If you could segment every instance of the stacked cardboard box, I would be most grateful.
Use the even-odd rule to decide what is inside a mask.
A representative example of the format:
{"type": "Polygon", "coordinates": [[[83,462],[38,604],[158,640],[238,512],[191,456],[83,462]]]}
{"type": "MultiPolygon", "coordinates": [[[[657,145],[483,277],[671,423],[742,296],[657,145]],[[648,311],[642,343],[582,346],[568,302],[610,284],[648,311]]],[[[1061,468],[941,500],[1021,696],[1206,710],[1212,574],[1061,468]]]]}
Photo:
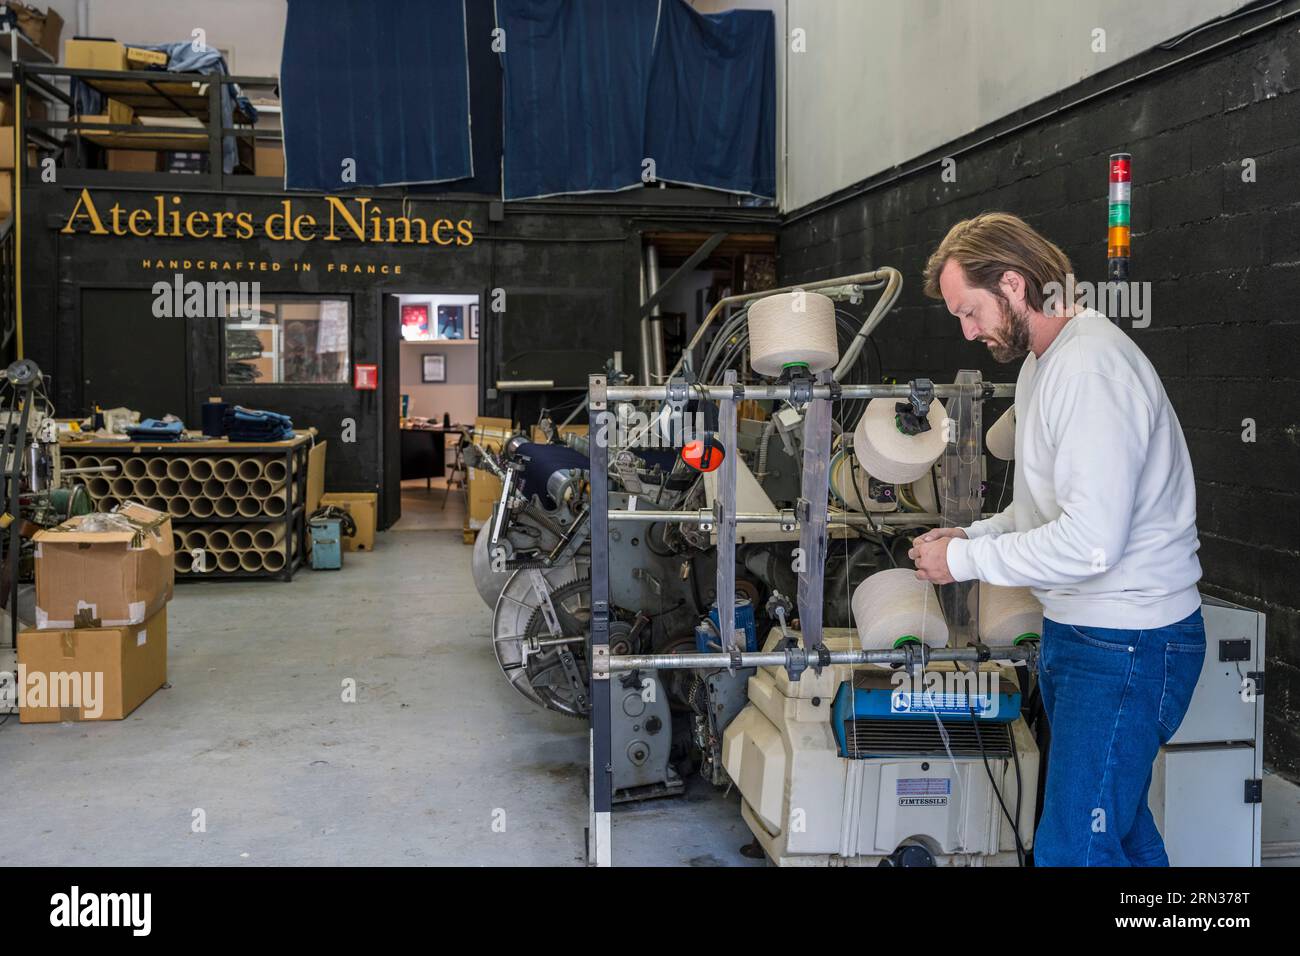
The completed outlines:
{"type": "Polygon", "coordinates": [[[113,513],[78,516],[35,535],[36,628],[20,632],[18,647],[20,721],[25,722],[123,719],[166,681],[166,607],[174,588],[173,536],[168,515],[131,502],[113,513]]]}

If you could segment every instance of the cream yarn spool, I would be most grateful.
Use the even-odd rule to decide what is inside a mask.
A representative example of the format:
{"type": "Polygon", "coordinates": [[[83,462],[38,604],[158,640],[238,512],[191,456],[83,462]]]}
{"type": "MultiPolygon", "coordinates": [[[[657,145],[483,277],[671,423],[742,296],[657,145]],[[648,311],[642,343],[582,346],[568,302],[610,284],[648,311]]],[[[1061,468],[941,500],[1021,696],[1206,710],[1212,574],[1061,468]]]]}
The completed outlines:
{"type": "Polygon", "coordinates": [[[863,650],[893,649],[912,638],[934,648],[947,646],[949,634],[933,584],[916,579],[913,569],[897,568],[879,572],[868,577],[856,588],[851,600],[851,607],[863,650]]]}
{"type": "Polygon", "coordinates": [[[1013,404],[988,430],[985,441],[985,446],[988,452],[996,458],[1005,461],[1010,461],[1014,459],[1015,449],[1015,431],[1016,425],[1015,408],[1013,404]]]}
{"type": "Polygon", "coordinates": [[[813,292],[796,291],[769,296],[750,304],[747,318],[750,341],[750,364],[757,373],[771,377],[779,377],[786,366],[804,364],[814,373],[834,367],[839,358],[834,302],[829,297],[813,292]]]}
{"type": "Polygon", "coordinates": [[[1028,637],[1041,638],[1043,619],[1043,608],[1028,588],[996,586],[981,582],[978,589],[979,601],[979,613],[978,632],[982,641],[990,645],[1007,645],[1028,637]]]}
{"type": "Polygon", "coordinates": [[[941,401],[932,400],[927,418],[931,429],[916,435],[906,435],[898,428],[896,406],[900,400],[892,398],[878,398],[869,403],[854,432],[854,452],[861,466],[871,475],[879,480],[897,484],[905,484],[923,478],[943,453],[946,442],[945,428],[946,412],[941,401]]]}
{"type": "Polygon", "coordinates": [[[898,507],[897,501],[879,502],[868,496],[871,477],[847,452],[839,452],[832,458],[829,481],[832,494],[836,502],[847,511],[859,513],[864,511],[874,513],[894,512],[898,507]]]}

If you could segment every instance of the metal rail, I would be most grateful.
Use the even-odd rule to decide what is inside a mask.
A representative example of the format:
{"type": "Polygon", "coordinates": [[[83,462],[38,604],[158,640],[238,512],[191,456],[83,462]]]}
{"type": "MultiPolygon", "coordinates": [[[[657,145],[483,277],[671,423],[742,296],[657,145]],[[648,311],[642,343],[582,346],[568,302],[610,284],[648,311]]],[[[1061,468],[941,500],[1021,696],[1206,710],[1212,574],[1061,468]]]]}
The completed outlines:
{"type": "Polygon", "coordinates": [[[605,673],[625,672],[639,669],[715,669],[767,667],[787,667],[793,662],[798,668],[842,664],[914,664],[951,661],[980,663],[990,661],[1020,662],[1033,660],[1037,654],[1037,642],[1028,640],[1019,645],[931,649],[923,645],[894,649],[842,651],[827,651],[819,655],[815,649],[795,648],[779,651],[720,653],[621,655],[609,656],[598,663],[605,673]]]}

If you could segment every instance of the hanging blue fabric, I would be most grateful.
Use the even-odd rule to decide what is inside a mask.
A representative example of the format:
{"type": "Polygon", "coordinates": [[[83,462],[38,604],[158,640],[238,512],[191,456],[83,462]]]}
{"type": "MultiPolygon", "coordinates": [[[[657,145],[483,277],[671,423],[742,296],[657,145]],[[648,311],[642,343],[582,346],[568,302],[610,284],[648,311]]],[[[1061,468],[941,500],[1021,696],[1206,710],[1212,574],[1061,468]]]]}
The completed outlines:
{"type": "Polygon", "coordinates": [[[289,0],[282,57],[281,83],[287,187],[332,192],[358,187],[440,182],[473,176],[470,124],[465,0],[289,0]],[[349,160],[354,161],[355,181],[345,178],[349,160]]]}
{"type": "Polygon", "coordinates": [[[641,186],[645,144],[646,101],[655,31],[661,3],[655,0],[496,0],[497,23],[504,41],[503,61],[504,131],[503,198],[522,199],[559,194],[618,190],[641,186]]]}
{"type": "Polygon", "coordinates": [[[772,199],[776,196],[776,145],[775,20],[771,11],[739,10],[702,16],[681,0],[664,0],[651,72],[646,117],[646,155],[655,161],[658,180],[705,187],[772,199]]]}

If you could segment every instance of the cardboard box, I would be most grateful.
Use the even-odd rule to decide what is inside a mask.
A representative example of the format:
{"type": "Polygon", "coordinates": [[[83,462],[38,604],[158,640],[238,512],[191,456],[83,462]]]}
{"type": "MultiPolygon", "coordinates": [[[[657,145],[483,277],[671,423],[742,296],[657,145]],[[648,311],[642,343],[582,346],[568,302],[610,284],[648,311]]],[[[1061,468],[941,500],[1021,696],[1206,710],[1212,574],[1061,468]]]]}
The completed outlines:
{"type": "Polygon", "coordinates": [[[0,221],[11,217],[13,213],[13,173],[6,171],[0,171],[0,221]]]}
{"type": "Polygon", "coordinates": [[[17,660],[18,666],[19,719],[23,723],[124,719],[167,681],[167,616],[165,607],[139,625],[104,628],[87,628],[56,630],[23,630],[18,636],[17,660]]]}
{"type": "Polygon", "coordinates": [[[370,551],[374,548],[377,518],[377,493],[369,493],[329,493],[322,495],[320,503],[322,507],[331,505],[343,508],[352,516],[357,526],[356,536],[343,538],[346,551],[370,551]]]}
{"type": "Polygon", "coordinates": [[[0,126],[0,170],[12,170],[15,166],[15,143],[16,131],[14,126],[0,126]]]}
{"type": "Polygon", "coordinates": [[[6,4],[16,15],[19,28],[38,47],[50,55],[51,59],[57,63],[59,44],[64,24],[62,17],[52,7],[41,13],[34,7],[11,0],[6,4]]]}
{"type": "Polygon", "coordinates": [[[37,629],[70,629],[76,627],[114,627],[142,623],[163,607],[172,596],[174,584],[173,543],[170,518],[167,514],[130,502],[111,515],[97,514],[72,517],[56,528],[40,531],[35,535],[36,619],[37,629]],[[83,527],[113,516],[123,518],[118,529],[88,530],[83,527]]]}
{"type": "Polygon", "coordinates": [[[140,150],[108,149],[107,154],[107,168],[111,171],[136,172],[154,172],[158,171],[162,157],[157,150],[140,150]]]}
{"type": "Polygon", "coordinates": [[[146,49],[127,46],[125,50],[125,58],[129,69],[135,70],[159,67],[166,69],[169,59],[167,53],[163,51],[146,49]]]}
{"type": "MultiPolygon", "coordinates": [[[[500,496],[502,484],[496,476],[485,470],[469,468],[467,474],[467,504],[469,529],[479,529],[491,514],[500,496]]],[[[477,417],[471,441],[483,448],[499,453],[503,444],[512,432],[512,423],[509,419],[486,417],[477,417]]]]}
{"type": "Polygon", "coordinates": [[[71,68],[108,71],[127,69],[126,49],[124,45],[113,40],[103,39],[69,38],[64,45],[64,66],[71,68]]]}
{"type": "Polygon", "coordinates": [[[285,160],[282,146],[278,143],[274,145],[257,145],[255,153],[255,175],[260,176],[273,177],[279,179],[283,179],[285,172],[285,160]]]}
{"type": "Polygon", "coordinates": [[[325,467],[326,463],[327,441],[317,441],[309,451],[307,459],[306,494],[306,513],[308,517],[319,508],[324,493],[325,467]]]}

